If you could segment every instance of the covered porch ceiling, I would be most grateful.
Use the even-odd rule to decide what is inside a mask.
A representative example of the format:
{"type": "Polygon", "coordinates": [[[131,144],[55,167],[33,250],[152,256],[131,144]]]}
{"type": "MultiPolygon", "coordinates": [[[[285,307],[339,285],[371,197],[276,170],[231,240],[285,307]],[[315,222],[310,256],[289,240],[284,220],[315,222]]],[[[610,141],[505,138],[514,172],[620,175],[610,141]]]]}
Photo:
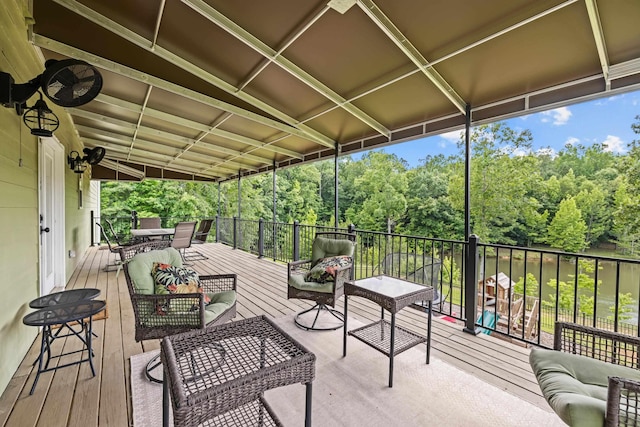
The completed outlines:
{"type": "Polygon", "coordinates": [[[463,128],[468,104],[474,125],[640,88],[640,3],[636,0],[493,0],[473,3],[467,0],[280,0],[260,1],[238,0],[37,0],[33,6],[32,40],[48,59],[79,58],[96,66],[104,76],[102,94],[83,107],[67,109],[85,146],[105,146],[107,158],[92,170],[92,179],[132,179],[155,178],[221,181],[333,156],[336,149],[346,154],[463,128]]]}

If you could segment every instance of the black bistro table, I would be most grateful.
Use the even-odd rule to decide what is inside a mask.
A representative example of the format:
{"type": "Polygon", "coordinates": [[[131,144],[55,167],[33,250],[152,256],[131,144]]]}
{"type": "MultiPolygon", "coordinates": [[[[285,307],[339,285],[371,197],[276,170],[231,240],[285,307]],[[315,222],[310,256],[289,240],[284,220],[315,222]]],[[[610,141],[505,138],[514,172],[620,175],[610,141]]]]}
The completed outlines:
{"type": "Polygon", "coordinates": [[[33,394],[40,375],[42,373],[86,362],[89,362],[93,376],[95,376],[95,370],[93,365],[91,340],[92,336],[92,316],[104,310],[106,306],[105,301],[97,300],[80,300],[75,302],[54,305],[39,309],[23,317],[23,324],[43,328],[41,336],[41,347],[37,362],[39,367],[29,394],[33,394]],[[51,343],[58,337],[51,332],[54,325],[61,325],[70,331],[69,335],[76,336],[83,344],[83,349],[52,356],[51,351],[51,343]],[[77,353],[83,353],[86,348],[87,354],[86,359],[81,355],[80,360],[52,367],[48,367],[51,359],[77,353]],[[81,330],[77,331],[68,324],[74,322],[81,323],[81,330]]]}
{"type": "Polygon", "coordinates": [[[100,295],[100,290],[95,288],[80,288],[78,289],[67,290],[46,295],[33,300],[29,303],[29,307],[38,309],[62,304],[75,303],[85,300],[92,300],[96,298],[100,295]]]}

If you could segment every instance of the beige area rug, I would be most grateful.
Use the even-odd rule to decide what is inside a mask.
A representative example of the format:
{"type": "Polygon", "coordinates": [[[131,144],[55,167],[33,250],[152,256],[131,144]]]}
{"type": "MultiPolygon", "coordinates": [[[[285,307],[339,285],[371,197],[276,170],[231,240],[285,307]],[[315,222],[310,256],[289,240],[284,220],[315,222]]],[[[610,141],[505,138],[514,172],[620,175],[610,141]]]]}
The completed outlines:
{"type": "MultiPolygon", "coordinates": [[[[342,330],[326,332],[307,332],[296,327],[291,316],[275,319],[281,327],[316,355],[316,378],[313,384],[313,425],[318,427],[349,426],[385,427],[390,426],[449,426],[453,427],[484,426],[565,426],[555,414],[543,410],[432,356],[430,365],[425,364],[425,345],[419,345],[397,356],[394,361],[394,387],[388,388],[388,358],[352,337],[348,337],[348,353],[346,358],[342,358],[342,330]]],[[[146,363],[157,351],[131,357],[134,427],[161,426],[162,412],[162,385],[149,383],[144,376],[146,363]]],[[[304,426],[304,409],[305,389],[303,385],[297,384],[269,391],[264,395],[285,426],[304,426]]],[[[349,330],[360,324],[350,319],[349,330]]]]}

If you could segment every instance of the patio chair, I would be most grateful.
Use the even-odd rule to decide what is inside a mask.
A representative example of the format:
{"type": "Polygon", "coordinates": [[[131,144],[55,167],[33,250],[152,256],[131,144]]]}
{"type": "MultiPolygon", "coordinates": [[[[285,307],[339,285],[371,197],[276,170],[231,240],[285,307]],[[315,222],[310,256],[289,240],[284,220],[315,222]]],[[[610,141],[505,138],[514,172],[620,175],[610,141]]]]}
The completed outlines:
{"type": "Polygon", "coordinates": [[[314,306],[299,313],[295,317],[295,324],[299,327],[306,330],[333,330],[338,329],[344,325],[343,313],[334,309],[336,301],[344,294],[344,282],[352,278],[353,270],[353,259],[355,247],[355,235],[337,232],[317,233],[312,245],[312,259],[296,261],[288,263],[288,299],[294,298],[310,300],[316,302],[314,306]],[[327,318],[332,322],[326,322],[327,318]]]}
{"type": "MultiPolygon", "coordinates": [[[[118,254],[120,249],[120,245],[112,245],[111,241],[107,235],[103,226],[99,222],[95,222],[96,226],[100,229],[100,233],[103,239],[107,244],[109,252],[114,254],[118,254]]],[[[118,275],[121,268],[121,264],[122,264],[120,259],[116,259],[113,264],[108,263],[103,269],[103,271],[114,271],[114,266],[117,271],[118,275]]]]}
{"type": "MultiPolygon", "coordinates": [[[[213,219],[205,219],[200,221],[198,228],[195,233],[191,241],[191,245],[205,244],[211,229],[213,221],[213,219]]],[[[195,250],[187,251],[185,250],[184,258],[188,261],[205,260],[209,258],[200,252],[195,250]]]]}
{"type": "Polygon", "coordinates": [[[530,354],[529,360],[543,395],[551,407],[564,422],[571,426],[589,427],[596,426],[640,425],[640,351],[640,338],[572,323],[556,322],[555,327],[554,350],[533,348],[530,354]]]}
{"type": "Polygon", "coordinates": [[[159,217],[152,217],[148,218],[139,218],[139,228],[142,229],[154,229],[161,228],[161,218],[159,217]]]}
{"type": "MultiPolygon", "coordinates": [[[[135,323],[135,338],[137,342],[150,339],[158,339],[190,330],[208,328],[229,321],[236,316],[236,288],[237,278],[235,274],[208,275],[198,275],[193,270],[183,268],[182,257],[175,248],[169,247],[159,250],[154,246],[162,242],[147,242],[136,245],[139,252],[124,264],[125,275],[134,313],[135,323]],[[158,273],[156,264],[165,264],[163,271],[158,273]],[[206,299],[211,300],[207,305],[206,299]],[[194,273],[197,278],[195,282],[194,273]]],[[[145,371],[148,379],[155,382],[162,382],[153,371],[160,366],[159,354],[149,362],[145,371]]]]}
{"type": "Polygon", "coordinates": [[[125,240],[120,237],[116,232],[111,221],[107,219],[104,219],[104,221],[107,225],[112,236],[114,240],[118,246],[128,246],[137,243],[137,242],[131,239],[129,240],[125,240]]]}
{"type": "Polygon", "coordinates": [[[175,230],[173,238],[171,241],[171,246],[179,251],[181,255],[183,262],[186,262],[185,253],[186,249],[190,247],[194,233],[195,229],[196,222],[180,222],[175,226],[175,230]]]}

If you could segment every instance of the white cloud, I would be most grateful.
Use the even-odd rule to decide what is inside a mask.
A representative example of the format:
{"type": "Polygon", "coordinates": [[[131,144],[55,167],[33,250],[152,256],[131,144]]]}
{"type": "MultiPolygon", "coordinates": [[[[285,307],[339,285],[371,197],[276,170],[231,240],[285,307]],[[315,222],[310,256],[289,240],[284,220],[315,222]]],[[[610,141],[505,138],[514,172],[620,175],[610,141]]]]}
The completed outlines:
{"type": "Polygon", "coordinates": [[[580,142],[580,141],[578,138],[574,137],[568,137],[566,141],[565,140],[565,145],[574,145],[580,142]]]}
{"type": "Polygon", "coordinates": [[[449,132],[439,135],[439,136],[452,143],[457,143],[462,137],[464,133],[464,131],[459,130],[457,131],[453,131],[449,132]]]}
{"type": "Polygon", "coordinates": [[[541,119],[543,123],[549,122],[552,118],[553,122],[553,125],[559,126],[567,123],[572,115],[571,111],[566,107],[559,108],[543,112],[542,115],[546,116],[541,119]],[[552,117],[550,119],[546,117],[552,117]]]}
{"type": "Polygon", "coordinates": [[[556,150],[550,147],[545,147],[537,150],[536,153],[538,155],[546,155],[552,157],[550,158],[554,158],[558,155],[557,154],[556,150]]]}
{"type": "Polygon", "coordinates": [[[513,155],[515,156],[522,157],[528,155],[530,152],[530,150],[521,148],[517,148],[513,151],[513,155]]]}
{"type": "Polygon", "coordinates": [[[605,146],[604,151],[616,153],[625,153],[627,150],[626,145],[619,137],[611,135],[607,135],[606,139],[601,143],[605,146]]]}

